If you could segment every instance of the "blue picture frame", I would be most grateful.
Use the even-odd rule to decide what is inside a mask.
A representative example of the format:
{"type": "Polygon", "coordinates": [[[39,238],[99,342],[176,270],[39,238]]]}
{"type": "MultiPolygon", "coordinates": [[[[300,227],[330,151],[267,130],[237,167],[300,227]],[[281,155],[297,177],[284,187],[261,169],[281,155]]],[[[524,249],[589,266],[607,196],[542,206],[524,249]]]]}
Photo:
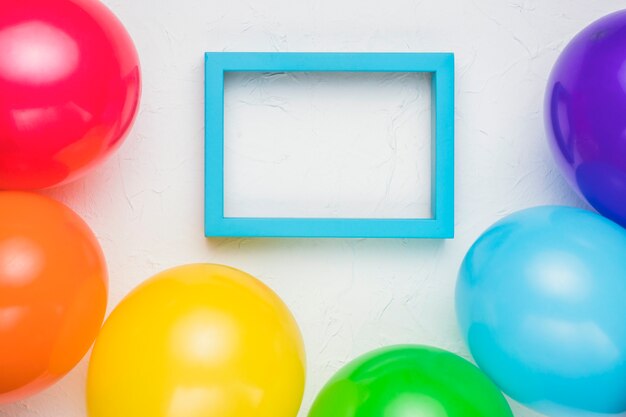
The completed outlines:
{"type": "Polygon", "coordinates": [[[450,53],[265,53],[207,52],[205,59],[205,236],[210,237],[273,237],[330,238],[454,238],[454,55],[450,53]],[[224,76],[226,72],[297,72],[432,72],[432,123],[433,135],[432,158],[432,218],[403,219],[291,218],[230,218],[224,216],[224,76]]]}

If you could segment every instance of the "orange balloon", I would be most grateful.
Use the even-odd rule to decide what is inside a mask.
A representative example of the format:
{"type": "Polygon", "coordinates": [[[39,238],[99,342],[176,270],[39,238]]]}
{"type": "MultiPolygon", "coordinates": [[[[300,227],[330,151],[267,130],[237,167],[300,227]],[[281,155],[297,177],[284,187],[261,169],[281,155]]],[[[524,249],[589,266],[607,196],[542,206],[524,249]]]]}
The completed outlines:
{"type": "Polygon", "coordinates": [[[0,403],[14,402],[48,387],[72,369],[86,353],[98,333],[106,310],[107,290],[107,277],[105,261],[97,240],[87,225],[69,208],[49,198],[24,192],[0,192],[0,403]]]}

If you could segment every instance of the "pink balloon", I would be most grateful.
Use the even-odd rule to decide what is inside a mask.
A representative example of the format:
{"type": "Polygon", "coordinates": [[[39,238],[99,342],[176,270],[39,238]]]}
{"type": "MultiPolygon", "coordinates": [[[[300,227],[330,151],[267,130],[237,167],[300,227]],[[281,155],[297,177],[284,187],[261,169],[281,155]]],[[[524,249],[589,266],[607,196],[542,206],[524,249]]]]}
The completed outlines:
{"type": "Polygon", "coordinates": [[[130,37],[121,23],[103,4],[95,0],[20,0],[0,2],[0,189],[35,189],[48,187],[71,181],[99,163],[119,147],[129,130],[137,112],[141,87],[138,55],[130,37]]]}

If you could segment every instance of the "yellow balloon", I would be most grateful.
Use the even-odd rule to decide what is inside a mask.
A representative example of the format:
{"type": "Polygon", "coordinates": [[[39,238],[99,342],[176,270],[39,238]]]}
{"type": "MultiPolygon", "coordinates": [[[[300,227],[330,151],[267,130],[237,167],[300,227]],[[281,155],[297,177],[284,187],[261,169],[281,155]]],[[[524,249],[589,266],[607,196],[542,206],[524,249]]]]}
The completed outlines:
{"type": "Polygon", "coordinates": [[[170,269],[155,276],[131,292],[115,309],[107,320],[95,344],[89,366],[87,388],[88,413],[90,417],[295,417],[301,404],[305,377],[305,356],[302,338],[295,320],[283,302],[270,289],[250,275],[227,266],[199,264],[170,269]]]}

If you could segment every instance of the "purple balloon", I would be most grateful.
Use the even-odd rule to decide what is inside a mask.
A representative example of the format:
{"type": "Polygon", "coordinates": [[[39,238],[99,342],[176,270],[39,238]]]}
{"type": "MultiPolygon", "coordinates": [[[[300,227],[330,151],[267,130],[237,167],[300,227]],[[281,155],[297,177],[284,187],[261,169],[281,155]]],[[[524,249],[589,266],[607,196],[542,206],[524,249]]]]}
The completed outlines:
{"type": "Polygon", "coordinates": [[[600,213],[626,227],[626,9],[607,16],[593,23],[576,36],[565,49],[559,58],[550,77],[546,96],[545,117],[548,135],[555,158],[568,181],[581,196],[600,213]]]}

